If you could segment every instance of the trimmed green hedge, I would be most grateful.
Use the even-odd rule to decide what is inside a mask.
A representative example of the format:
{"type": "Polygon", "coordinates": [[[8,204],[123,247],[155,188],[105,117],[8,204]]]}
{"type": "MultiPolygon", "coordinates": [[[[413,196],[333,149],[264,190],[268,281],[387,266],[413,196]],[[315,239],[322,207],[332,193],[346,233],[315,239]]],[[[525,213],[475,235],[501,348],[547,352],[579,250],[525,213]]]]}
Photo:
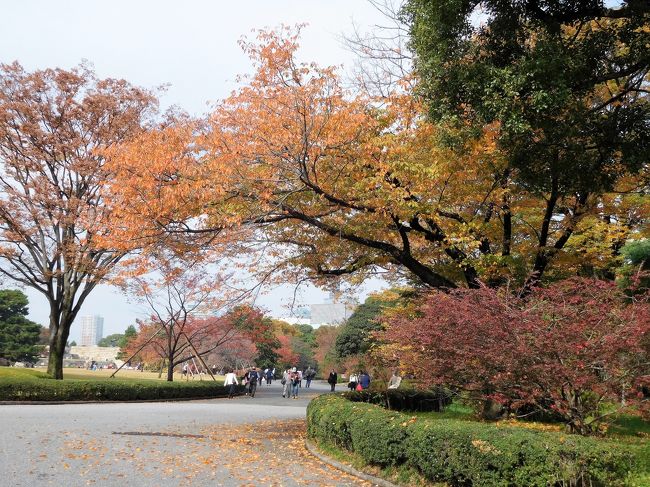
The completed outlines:
{"type": "Polygon", "coordinates": [[[438,412],[442,410],[451,403],[451,394],[443,389],[436,391],[423,391],[406,389],[402,390],[399,389],[379,391],[371,389],[349,392],[342,394],[345,398],[353,402],[364,402],[379,405],[387,409],[398,411],[418,411],[423,412],[434,411],[438,412]]]}
{"type": "MultiPolygon", "coordinates": [[[[109,379],[100,381],[96,380],[55,380],[48,378],[38,378],[26,380],[19,378],[3,378],[0,382],[0,401],[120,401],[159,400],[193,398],[214,397],[224,397],[228,395],[228,388],[224,387],[221,382],[205,381],[186,382],[120,380],[109,379]]],[[[243,392],[244,387],[240,386],[239,392],[243,392]]]]}
{"type": "Polygon", "coordinates": [[[324,395],[312,401],[307,410],[308,436],[314,440],[327,442],[356,453],[368,463],[384,467],[406,465],[414,468],[431,481],[446,482],[453,486],[517,487],[578,486],[608,486],[641,485],[629,480],[631,471],[637,473],[648,467],[642,461],[643,450],[640,446],[628,445],[606,440],[549,432],[542,432],[513,427],[500,427],[493,424],[447,419],[418,419],[401,413],[385,410],[377,406],[350,401],[340,395],[324,395]]]}

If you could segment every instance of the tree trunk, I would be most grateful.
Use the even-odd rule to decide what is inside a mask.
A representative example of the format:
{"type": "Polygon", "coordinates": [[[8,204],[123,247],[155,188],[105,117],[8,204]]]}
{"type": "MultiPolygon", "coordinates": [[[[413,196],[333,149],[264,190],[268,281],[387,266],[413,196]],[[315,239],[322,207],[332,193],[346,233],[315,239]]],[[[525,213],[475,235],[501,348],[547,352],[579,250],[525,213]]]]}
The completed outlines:
{"type": "Polygon", "coordinates": [[[503,417],[504,409],[502,405],[496,402],[491,399],[486,399],[483,404],[481,415],[482,419],[487,420],[497,420],[503,417]]]}
{"type": "Polygon", "coordinates": [[[168,361],[167,368],[167,381],[172,382],[173,382],[174,366],[173,354],[170,354],[170,355],[167,360],[168,361]]]}
{"type": "Polygon", "coordinates": [[[167,360],[163,359],[160,366],[158,378],[159,380],[162,376],[163,370],[165,369],[166,361],[167,360]]]}
{"type": "Polygon", "coordinates": [[[59,341],[55,339],[50,341],[50,346],[47,373],[53,378],[59,380],[63,379],[63,358],[65,351],[65,343],[63,347],[58,346],[59,341]]]}
{"type": "Polygon", "coordinates": [[[66,346],[69,335],[71,324],[71,320],[66,320],[60,316],[50,315],[50,329],[49,352],[48,366],[47,373],[53,378],[59,380],[63,380],[63,360],[66,346]]]}

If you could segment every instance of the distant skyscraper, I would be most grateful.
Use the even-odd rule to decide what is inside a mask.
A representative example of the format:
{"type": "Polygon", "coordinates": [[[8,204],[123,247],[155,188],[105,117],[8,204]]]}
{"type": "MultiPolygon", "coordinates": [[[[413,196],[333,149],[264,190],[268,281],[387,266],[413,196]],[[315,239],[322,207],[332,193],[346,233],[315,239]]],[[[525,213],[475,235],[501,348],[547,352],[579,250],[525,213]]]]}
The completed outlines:
{"type": "Polygon", "coordinates": [[[103,336],[103,324],[104,320],[103,317],[95,315],[96,316],[85,316],[81,317],[81,335],[80,346],[96,346],[103,336]]]}

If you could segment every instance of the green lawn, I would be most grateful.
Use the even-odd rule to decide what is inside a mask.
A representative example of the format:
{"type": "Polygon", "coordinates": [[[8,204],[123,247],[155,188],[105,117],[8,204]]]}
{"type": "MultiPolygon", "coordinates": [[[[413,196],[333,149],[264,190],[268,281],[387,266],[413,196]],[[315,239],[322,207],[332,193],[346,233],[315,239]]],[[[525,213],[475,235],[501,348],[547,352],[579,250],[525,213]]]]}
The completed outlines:
{"type": "MultiPolygon", "coordinates": [[[[54,380],[41,370],[3,367],[0,370],[0,400],[15,401],[97,401],[166,400],[228,396],[228,391],[221,380],[215,381],[208,377],[203,380],[177,380],[173,382],[158,379],[157,374],[137,371],[127,371],[113,379],[109,379],[112,370],[91,371],[80,369],[69,369],[64,371],[64,380],[54,380]]],[[[241,386],[239,392],[244,391],[241,386]]]]}
{"type": "MultiPolygon", "coordinates": [[[[104,369],[93,371],[87,369],[73,368],[65,368],[63,374],[65,380],[107,380],[115,370],[104,369]]],[[[15,378],[33,379],[40,378],[47,379],[49,378],[43,369],[36,369],[5,367],[0,367],[0,380],[10,377],[15,378]]],[[[136,381],[159,380],[166,381],[166,373],[164,373],[160,379],[157,372],[130,370],[123,369],[118,372],[114,379],[123,380],[138,380],[136,381]]],[[[187,381],[179,374],[175,374],[175,381],[187,381]]],[[[203,374],[203,380],[212,380],[209,375],[203,374]]],[[[218,381],[223,381],[223,376],[216,376],[218,381]]],[[[188,382],[199,381],[198,377],[190,381],[188,382]]]]}
{"type": "Polygon", "coordinates": [[[22,378],[28,380],[34,379],[41,378],[47,379],[48,377],[44,372],[34,369],[28,369],[8,367],[0,367],[0,379],[11,378],[22,378]]]}
{"type": "MultiPolygon", "coordinates": [[[[611,424],[607,432],[606,436],[624,441],[628,443],[637,443],[642,445],[647,444],[650,449],[650,421],[646,421],[637,415],[631,414],[622,414],[611,424]]],[[[461,403],[453,403],[442,412],[417,412],[412,414],[418,417],[432,419],[451,419],[465,421],[476,421],[477,419],[472,408],[461,403]]],[[[550,430],[556,429],[562,431],[562,425],[555,423],[539,423],[519,420],[521,421],[504,421],[493,423],[496,425],[518,427],[529,429],[550,430]]]]}

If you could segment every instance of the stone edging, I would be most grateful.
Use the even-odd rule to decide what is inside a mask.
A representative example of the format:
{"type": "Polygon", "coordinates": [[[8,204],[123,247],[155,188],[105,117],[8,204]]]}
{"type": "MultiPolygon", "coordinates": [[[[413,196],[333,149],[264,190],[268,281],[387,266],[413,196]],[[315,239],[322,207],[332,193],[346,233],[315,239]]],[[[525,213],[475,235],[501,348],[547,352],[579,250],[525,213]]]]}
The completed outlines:
{"type": "Polygon", "coordinates": [[[305,442],[305,446],[308,452],[324,463],[344,472],[357,477],[379,487],[398,487],[397,485],[385,480],[362,472],[350,466],[337,461],[319,452],[315,444],[306,439],[305,442]]]}
{"type": "Polygon", "coordinates": [[[196,397],[186,397],[158,399],[117,400],[74,400],[66,401],[62,400],[44,401],[31,400],[17,401],[0,401],[0,406],[7,405],[52,405],[75,404],[115,404],[138,403],[160,403],[171,402],[194,401],[201,401],[217,399],[227,399],[227,396],[200,396],[196,397]]]}

